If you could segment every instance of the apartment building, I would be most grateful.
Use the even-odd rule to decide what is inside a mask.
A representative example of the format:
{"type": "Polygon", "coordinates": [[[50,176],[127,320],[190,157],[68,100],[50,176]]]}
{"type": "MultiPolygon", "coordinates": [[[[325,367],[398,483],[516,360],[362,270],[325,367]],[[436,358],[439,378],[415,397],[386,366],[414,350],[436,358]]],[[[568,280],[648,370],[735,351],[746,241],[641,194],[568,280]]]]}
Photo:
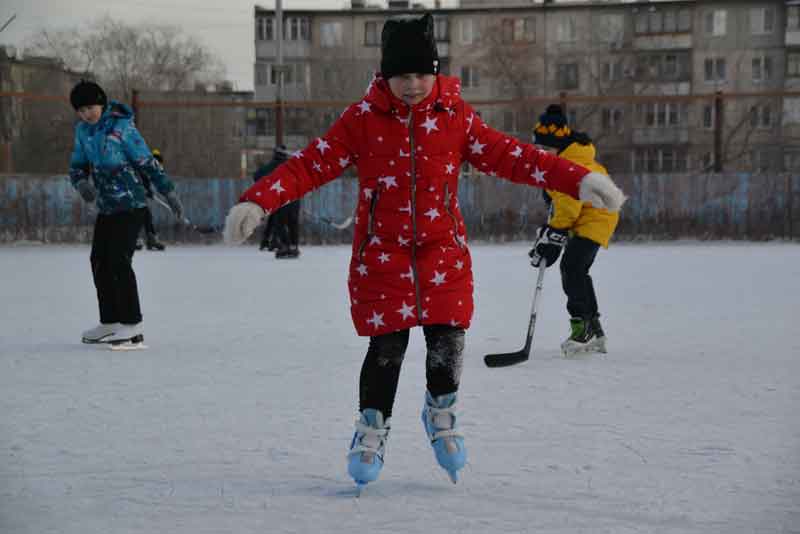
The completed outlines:
{"type": "MultiPolygon", "coordinates": [[[[597,139],[601,159],[613,172],[700,172],[721,167],[726,170],[777,171],[800,169],[800,99],[779,97],[781,91],[800,91],[800,0],[740,0],[608,1],[558,2],[513,0],[486,2],[462,0],[459,8],[432,8],[443,72],[460,77],[464,94],[494,127],[527,139],[537,116],[547,103],[524,103],[525,98],[551,96],[553,101],[565,99],[571,122],[597,139]],[[594,101],[569,101],[575,96],[603,97],[594,101]],[[496,105],[498,100],[516,100],[516,104],[496,105]],[[723,97],[718,103],[713,96],[721,92],[723,97]],[[728,99],[727,94],[749,95],[728,99]],[[716,122],[721,110],[724,121],[716,122]]],[[[421,13],[424,8],[405,2],[390,2],[390,9],[372,7],[366,2],[354,1],[351,10],[289,10],[284,12],[285,101],[352,101],[360,97],[380,63],[380,30],[387,17],[421,13]]],[[[255,99],[274,100],[277,77],[274,69],[277,53],[274,10],[255,8],[255,99]]],[[[287,128],[296,143],[325,129],[341,110],[294,109],[287,113],[287,128]]],[[[267,143],[275,126],[270,110],[258,110],[264,116],[257,129],[267,143]]]]}

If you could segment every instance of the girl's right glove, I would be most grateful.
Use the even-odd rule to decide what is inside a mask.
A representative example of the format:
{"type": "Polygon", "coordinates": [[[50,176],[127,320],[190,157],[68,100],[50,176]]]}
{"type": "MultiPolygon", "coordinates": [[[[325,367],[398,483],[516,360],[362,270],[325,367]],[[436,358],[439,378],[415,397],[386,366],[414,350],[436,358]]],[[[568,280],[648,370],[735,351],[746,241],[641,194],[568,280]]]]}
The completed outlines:
{"type": "Polygon", "coordinates": [[[223,235],[225,244],[241,244],[250,236],[261,223],[262,219],[268,214],[259,205],[252,202],[243,202],[236,205],[231,209],[226,217],[223,235]]]}

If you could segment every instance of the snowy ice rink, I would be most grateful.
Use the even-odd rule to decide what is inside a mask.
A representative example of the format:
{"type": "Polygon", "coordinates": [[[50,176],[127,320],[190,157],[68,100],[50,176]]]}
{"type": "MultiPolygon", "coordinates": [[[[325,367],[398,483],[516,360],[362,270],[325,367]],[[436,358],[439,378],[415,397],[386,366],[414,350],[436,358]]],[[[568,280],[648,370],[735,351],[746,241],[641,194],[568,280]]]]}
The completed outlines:
{"type": "Polygon", "coordinates": [[[481,361],[484,353],[517,350],[523,343],[535,272],[527,265],[527,244],[473,245],[476,281],[476,315],[468,334],[460,413],[471,461],[458,485],[452,485],[436,464],[419,420],[424,388],[422,331],[415,329],[402,375],[382,478],[356,500],[344,465],[357,405],[357,379],[367,341],[354,335],[345,292],[349,247],[305,247],[300,262],[280,262],[252,247],[169,247],[165,253],[141,252],[135,258],[145,317],[146,351],[124,353],[80,344],[80,332],[98,321],[89,268],[89,246],[0,246],[0,530],[1,534],[410,533],[800,533],[800,246],[793,244],[704,243],[620,244],[600,253],[594,271],[610,354],[566,361],[557,350],[569,327],[557,269],[547,272],[532,360],[515,368],[487,369],[481,361]]]}

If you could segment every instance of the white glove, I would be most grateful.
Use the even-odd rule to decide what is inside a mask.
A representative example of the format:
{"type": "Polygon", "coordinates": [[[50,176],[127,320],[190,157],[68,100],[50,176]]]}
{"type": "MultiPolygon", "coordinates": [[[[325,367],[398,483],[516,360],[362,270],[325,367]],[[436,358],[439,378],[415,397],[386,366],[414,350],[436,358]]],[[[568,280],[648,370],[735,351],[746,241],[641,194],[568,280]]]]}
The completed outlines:
{"type": "Polygon", "coordinates": [[[627,198],[620,188],[607,176],[601,173],[595,172],[591,172],[584,176],[579,186],[579,200],[591,203],[593,207],[605,209],[614,212],[618,212],[627,198]]]}
{"type": "Polygon", "coordinates": [[[259,205],[252,202],[243,202],[236,205],[231,209],[226,217],[223,235],[225,244],[241,244],[253,233],[267,214],[259,205]]]}

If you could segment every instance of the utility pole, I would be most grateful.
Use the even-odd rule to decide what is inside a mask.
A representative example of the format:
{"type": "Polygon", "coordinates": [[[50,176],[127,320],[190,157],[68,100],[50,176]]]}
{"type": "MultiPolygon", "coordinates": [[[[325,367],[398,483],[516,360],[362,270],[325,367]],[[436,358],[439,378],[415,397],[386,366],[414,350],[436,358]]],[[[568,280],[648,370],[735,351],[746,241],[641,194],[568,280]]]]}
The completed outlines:
{"type": "Polygon", "coordinates": [[[278,77],[277,83],[275,117],[276,115],[276,130],[275,132],[276,146],[283,144],[284,131],[283,110],[283,104],[282,100],[283,96],[284,71],[283,54],[283,36],[284,38],[282,0],[276,0],[276,15],[277,61],[277,68],[274,69],[278,77]]]}
{"type": "Polygon", "coordinates": [[[13,14],[8,20],[1,28],[0,26],[0,32],[1,32],[7,28],[16,17],[16,14],[13,14]]]}

